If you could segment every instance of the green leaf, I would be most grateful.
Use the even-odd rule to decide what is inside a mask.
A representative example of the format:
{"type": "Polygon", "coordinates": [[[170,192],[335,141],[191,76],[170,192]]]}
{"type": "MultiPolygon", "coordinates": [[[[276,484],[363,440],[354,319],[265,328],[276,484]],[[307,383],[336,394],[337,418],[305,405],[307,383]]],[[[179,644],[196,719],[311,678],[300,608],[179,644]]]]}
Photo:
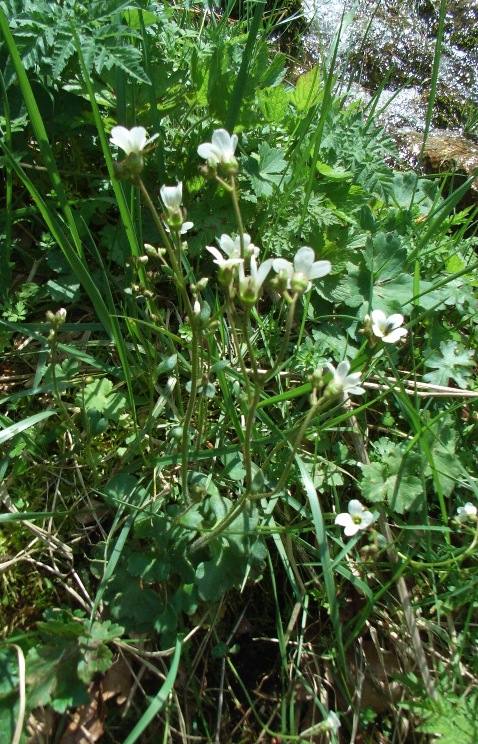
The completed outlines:
{"type": "Polygon", "coordinates": [[[242,453],[232,453],[228,455],[225,455],[221,458],[225,465],[224,469],[221,474],[222,476],[238,481],[242,481],[246,475],[246,471],[244,467],[242,453]]]}
{"type": "Polygon", "coordinates": [[[189,615],[193,614],[196,610],[198,606],[198,596],[197,589],[194,583],[182,584],[180,588],[176,592],[172,598],[171,603],[175,610],[178,614],[182,611],[189,615]]]}
{"type": "Polygon", "coordinates": [[[122,626],[114,624],[108,620],[103,622],[95,621],[92,626],[89,634],[80,637],[79,640],[81,652],[81,656],[78,666],[78,675],[80,680],[88,684],[97,672],[103,673],[107,671],[111,665],[113,658],[113,653],[106,644],[110,643],[123,635],[124,629],[122,626]]]}
{"type": "Polygon", "coordinates": [[[345,170],[344,168],[338,167],[332,167],[325,163],[317,162],[316,166],[317,170],[320,174],[328,179],[336,181],[347,181],[352,179],[354,175],[353,172],[345,170]]]}
{"type": "Polygon", "coordinates": [[[424,474],[429,475],[433,473],[438,480],[443,494],[446,498],[450,496],[456,484],[463,472],[461,467],[459,458],[456,452],[457,434],[453,426],[452,416],[448,415],[442,418],[431,427],[427,429],[425,436],[429,442],[429,448],[431,455],[432,464],[429,463],[424,474]]]}
{"type": "Polygon", "coordinates": [[[89,697],[85,684],[78,679],[77,668],[80,661],[78,639],[56,635],[49,643],[43,645],[39,644],[28,652],[26,660],[26,676],[29,687],[29,705],[33,707],[42,706],[50,704],[56,711],[63,712],[70,706],[78,706],[88,703],[89,697]]]}
{"type": "Polygon", "coordinates": [[[76,400],[78,405],[82,406],[86,411],[95,410],[101,412],[106,419],[113,420],[118,420],[120,412],[126,408],[127,404],[126,398],[122,393],[118,392],[113,393],[113,383],[107,378],[98,379],[86,385],[83,391],[79,392],[76,400]]]}
{"type": "Polygon", "coordinates": [[[374,278],[384,281],[398,278],[407,269],[407,252],[400,238],[397,233],[385,233],[381,232],[367,240],[367,244],[364,253],[364,262],[367,269],[373,274],[374,278]]]}
{"type": "Polygon", "coordinates": [[[110,482],[103,487],[100,492],[105,498],[106,503],[116,508],[123,504],[130,504],[132,495],[137,489],[137,479],[133,476],[129,474],[125,474],[121,473],[113,478],[110,482]]]}
{"type": "Polygon", "coordinates": [[[473,351],[465,349],[462,345],[455,341],[441,341],[439,350],[429,351],[425,355],[424,365],[432,370],[423,375],[423,380],[438,385],[448,386],[451,379],[454,380],[460,388],[466,389],[472,376],[474,367],[474,355],[473,351]]]}
{"type": "Polygon", "coordinates": [[[244,169],[248,174],[255,193],[258,197],[263,196],[270,196],[273,192],[273,187],[279,185],[283,179],[282,175],[288,165],[284,159],[282,150],[272,148],[264,141],[259,147],[258,155],[254,155],[248,158],[244,165],[244,169]]]}
{"type": "Polygon", "coordinates": [[[157,557],[147,553],[141,553],[133,552],[128,559],[128,571],[134,576],[140,577],[142,581],[151,582],[149,583],[164,581],[169,577],[171,566],[170,561],[163,556],[157,557]]]}
{"type": "Polygon", "coordinates": [[[436,710],[422,723],[417,727],[417,731],[432,735],[442,744],[475,744],[478,739],[477,708],[478,700],[475,695],[458,699],[453,695],[446,698],[440,696],[439,703],[434,706],[436,710]]]}
{"type": "Polygon", "coordinates": [[[199,595],[204,601],[215,602],[219,600],[225,592],[233,587],[235,583],[240,583],[244,575],[245,566],[237,557],[236,551],[232,550],[230,546],[223,546],[214,559],[199,564],[196,570],[195,583],[198,589],[199,595]]]}
{"type": "Polygon", "coordinates": [[[386,503],[399,514],[408,511],[423,492],[421,479],[415,474],[421,471],[421,457],[415,453],[404,453],[401,447],[386,438],[382,438],[375,443],[372,462],[362,465],[362,479],[359,485],[363,498],[372,503],[386,503]]]}
{"type": "Polygon", "coordinates": [[[56,302],[63,304],[71,304],[77,302],[81,295],[81,285],[74,274],[66,275],[54,280],[49,280],[46,284],[46,286],[52,299],[56,302]]]}
{"type": "Polygon", "coordinates": [[[318,66],[298,77],[295,89],[291,95],[291,99],[295,106],[298,112],[304,112],[311,108],[314,104],[318,102],[321,89],[321,74],[318,66]]]}
{"type": "Polygon", "coordinates": [[[141,581],[125,573],[122,577],[123,581],[123,588],[112,597],[110,605],[112,615],[130,632],[150,632],[155,618],[159,617],[164,610],[164,603],[157,591],[143,585],[141,581]]]}
{"type": "Polygon", "coordinates": [[[281,123],[289,109],[289,95],[281,85],[273,88],[267,88],[258,92],[258,98],[262,113],[267,121],[274,123],[281,123]]]}

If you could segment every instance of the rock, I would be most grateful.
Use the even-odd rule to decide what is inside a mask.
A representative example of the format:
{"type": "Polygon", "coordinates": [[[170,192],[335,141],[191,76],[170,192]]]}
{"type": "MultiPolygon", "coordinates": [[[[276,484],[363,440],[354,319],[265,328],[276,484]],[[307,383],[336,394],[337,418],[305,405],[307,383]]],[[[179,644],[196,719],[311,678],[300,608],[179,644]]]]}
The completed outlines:
{"type": "MultiPolygon", "coordinates": [[[[451,173],[455,175],[454,184],[456,188],[456,176],[462,177],[464,181],[475,174],[475,180],[462,206],[478,203],[478,143],[463,135],[453,131],[443,130],[434,130],[428,137],[422,156],[422,165],[425,172],[430,174],[451,173]]],[[[404,159],[414,168],[419,167],[419,158],[423,140],[423,133],[413,130],[400,130],[393,133],[394,138],[404,159]]]]}

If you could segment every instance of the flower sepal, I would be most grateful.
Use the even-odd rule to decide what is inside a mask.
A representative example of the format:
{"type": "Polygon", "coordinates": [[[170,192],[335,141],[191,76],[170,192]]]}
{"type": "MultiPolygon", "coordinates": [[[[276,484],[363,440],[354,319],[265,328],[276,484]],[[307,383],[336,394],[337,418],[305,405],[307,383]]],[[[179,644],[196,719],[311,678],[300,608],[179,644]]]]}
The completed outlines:
{"type": "Polygon", "coordinates": [[[113,164],[114,173],[117,180],[131,181],[134,182],[140,174],[144,168],[144,161],[141,154],[131,153],[122,161],[118,162],[114,161],[113,164]]]}

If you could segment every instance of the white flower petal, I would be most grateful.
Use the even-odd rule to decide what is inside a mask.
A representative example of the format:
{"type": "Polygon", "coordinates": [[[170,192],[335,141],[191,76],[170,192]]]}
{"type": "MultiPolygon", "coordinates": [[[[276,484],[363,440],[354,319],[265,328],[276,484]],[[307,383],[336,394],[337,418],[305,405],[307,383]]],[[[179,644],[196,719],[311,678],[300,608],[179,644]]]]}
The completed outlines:
{"type": "Polygon", "coordinates": [[[387,327],[393,330],[397,328],[403,324],[404,320],[404,319],[403,315],[399,314],[394,314],[390,316],[389,316],[386,321],[387,323],[387,327]]]}
{"type": "Polygon", "coordinates": [[[342,380],[346,378],[349,372],[350,368],[350,364],[348,360],[343,360],[338,364],[336,372],[336,377],[342,379],[342,380]]]}
{"type": "Polygon", "coordinates": [[[206,246],[206,249],[216,258],[216,262],[224,262],[224,258],[217,248],[213,246],[206,246]]]}
{"type": "Polygon", "coordinates": [[[361,372],[355,372],[350,374],[345,377],[344,382],[346,382],[347,386],[351,385],[355,385],[359,383],[361,378],[361,372]]]}
{"type": "Polygon", "coordinates": [[[306,276],[309,277],[309,273],[315,258],[314,250],[306,245],[298,250],[294,258],[294,268],[297,273],[302,273],[306,276]]]}
{"type": "Polygon", "coordinates": [[[290,262],[282,258],[273,259],[273,269],[278,273],[282,271],[290,278],[294,273],[294,268],[290,262]]]}
{"type": "Polygon", "coordinates": [[[335,524],[340,525],[338,526],[346,527],[354,523],[353,522],[351,515],[348,513],[344,512],[339,514],[335,517],[335,524]]]}
{"type": "MultiPolygon", "coordinates": [[[[261,287],[269,273],[272,267],[273,261],[275,259],[266,259],[259,267],[257,273],[256,282],[256,286],[258,290],[261,287]]],[[[251,265],[252,263],[252,257],[251,258],[251,265]]]]}
{"type": "Polygon", "coordinates": [[[360,527],[361,529],[365,529],[370,526],[373,522],[374,521],[374,517],[372,513],[368,510],[364,510],[362,514],[362,519],[360,527]]]}
{"type": "Polygon", "coordinates": [[[470,502],[468,502],[463,506],[458,507],[457,512],[457,518],[461,524],[465,524],[468,520],[469,517],[473,517],[477,516],[478,512],[477,507],[470,502]]]}
{"type": "Polygon", "coordinates": [[[131,153],[140,154],[147,145],[159,136],[158,134],[153,135],[150,139],[147,139],[146,129],[142,126],[134,127],[131,130],[119,125],[112,128],[111,133],[110,142],[124,150],[127,156],[131,154],[131,153]]]}
{"type": "Polygon", "coordinates": [[[129,130],[122,126],[116,126],[112,128],[111,133],[110,140],[111,144],[118,146],[126,152],[128,152],[129,148],[129,130]]]}
{"type": "Polygon", "coordinates": [[[327,367],[334,377],[336,376],[336,369],[332,363],[328,362],[326,362],[326,365],[327,367]]]}
{"type": "Polygon", "coordinates": [[[372,327],[372,332],[375,337],[381,339],[386,343],[395,343],[407,335],[408,331],[404,328],[400,328],[404,321],[403,315],[397,313],[387,317],[383,311],[379,310],[374,310],[371,314],[371,319],[368,315],[364,318],[366,323],[371,321],[372,327]]]}
{"type": "Polygon", "coordinates": [[[371,315],[372,323],[380,327],[384,327],[386,324],[387,320],[386,316],[384,312],[380,310],[375,310],[370,313],[372,314],[371,315]]]}
{"type": "Polygon", "coordinates": [[[327,714],[326,723],[329,731],[333,731],[334,734],[337,734],[338,730],[341,725],[340,721],[338,717],[335,712],[331,711],[327,714]]]}
{"type": "Polygon", "coordinates": [[[212,138],[212,144],[220,151],[222,156],[229,157],[234,155],[238,140],[237,135],[233,134],[231,137],[226,129],[219,129],[214,131],[212,138]]]}
{"type": "Polygon", "coordinates": [[[182,182],[178,182],[177,186],[162,186],[160,190],[160,195],[165,207],[172,209],[177,209],[180,207],[182,200],[182,182]]]}
{"type": "Polygon", "coordinates": [[[354,499],[349,501],[348,508],[349,513],[352,518],[357,517],[362,517],[363,513],[363,507],[360,501],[354,499]]]}
{"type": "Polygon", "coordinates": [[[197,151],[199,156],[207,160],[212,159],[219,162],[221,157],[221,152],[211,143],[204,143],[199,145],[197,151]]]}
{"type": "Polygon", "coordinates": [[[401,338],[407,336],[407,329],[401,328],[396,328],[390,332],[382,338],[383,342],[388,343],[396,343],[401,338]]]}
{"type": "Polygon", "coordinates": [[[235,254],[240,255],[240,247],[237,241],[233,241],[231,237],[226,234],[222,234],[219,242],[220,247],[224,252],[227,256],[231,256],[235,254]]]}
{"type": "Polygon", "coordinates": [[[330,261],[325,260],[323,261],[317,261],[313,263],[309,271],[308,276],[309,280],[313,280],[324,276],[330,273],[332,267],[330,261]]]}
{"type": "Polygon", "coordinates": [[[146,131],[144,127],[133,127],[130,131],[130,141],[133,151],[137,152],[141,152],[146,145],[147,137],[146,131]]]}
{"type": "Polygon", "coordinates": [[[145,147],[154,141],[159,137],[159,133],[157,133],[153,135],[148,139],[147,140],[144,146],[145,147]]]}
{"type": "Polygon", "coordinates": [[[194,223],[190,221],[187,221],[183,223],[181,227],[180,234],[182,235],[188,232],[194,225],[194,223]]]}

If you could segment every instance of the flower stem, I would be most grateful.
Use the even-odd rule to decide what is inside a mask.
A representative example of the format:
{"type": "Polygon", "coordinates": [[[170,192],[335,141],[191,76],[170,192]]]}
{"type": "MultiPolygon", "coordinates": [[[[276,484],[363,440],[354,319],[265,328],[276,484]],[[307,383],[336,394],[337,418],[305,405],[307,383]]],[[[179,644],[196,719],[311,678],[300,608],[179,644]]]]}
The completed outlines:
{"type": "Polygon", "coordinates": [[[240,257],[244,259],[245,255],[244,234],[244,229],[239,204],[236,188],[234,176],[231,176],[231,195],[233,206],[235,216],[237,221],[240,244],[240,257]]]}

